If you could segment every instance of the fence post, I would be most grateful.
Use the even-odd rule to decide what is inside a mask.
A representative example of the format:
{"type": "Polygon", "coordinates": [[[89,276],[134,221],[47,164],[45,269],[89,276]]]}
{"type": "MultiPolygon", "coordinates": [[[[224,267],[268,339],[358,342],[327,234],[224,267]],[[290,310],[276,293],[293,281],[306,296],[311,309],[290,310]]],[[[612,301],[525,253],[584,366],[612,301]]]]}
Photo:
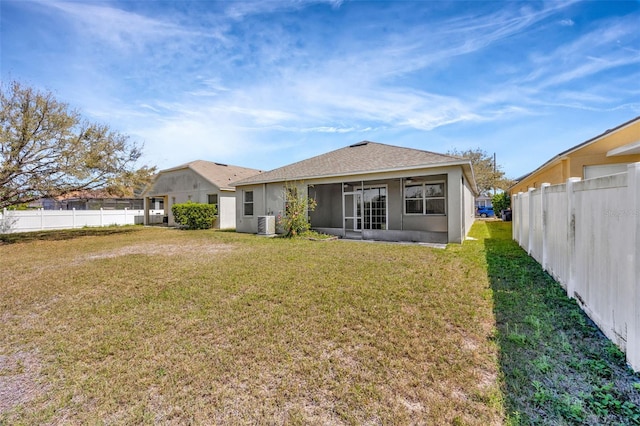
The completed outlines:
{"type": "Polygon", "coordinates": [[[42,208],[39,209],[40,215],[40,230],[44,230],[44,209],[42,208]]]}
{"type": "Polygon", "coordinates": [[[629,243],[632,245],[628,248],[629,256],[629,270],[628,274],[629,284],[626,288],[631,288],[631,293],[627,299],[627,305],[629,320],[627,324],[627,340],[626,357],[628,362],[635,371],[640,371],[640,309],[636,308],[640,305],[640,260],[638,260],[638,249],[640,249],[640,162],[636,162],[628,166],[628,176],[629,222],[628,220],[630,236],[629,243]]]}
{"type": "Polygon", "coordinates": [[[100,209],[100,226],[103,227],[104,227],[104,214],[102,206],[100,209]]]}
{"type": "Polygon", "coordinates": [[[76,226],[76,219],[75,208],[72,208],[72,228],[73,230],[76,226]]]}
{"type": "Polygon", "coordinates": [[[512,220],[512,236],[513,240],[518,241],[518,231],[516,209],[518,200],[517,198],[517,194],[514,194],[511,198],[512,220]]]}
{"type": "Polygon", "coordinates": [[[128,225],[127,216],[127,210],[128,210],[125,206],[124,211],[124,225],[128,225]]]}
{"type": "Polygon", "coordinates": [[[575,270],[576,266],[575,253],[575,208],[574,203],[575,199],[574,192],[574,183],[578,182],[582,179],[575,177],[571,177],[566,181],[567,209],[567,238],[568,260],[569,265],[566,286],[567,295],[571,298],[575,298],[575,270]]]}
{"type": "Polygon", "coordinates": [[[551,184],[549,183],[542,183],[540,190],[541,190],[541,205],[540,212],[542,219],[541,223],[542,229],[541,228],[542,236],[542,246],[541,248],[542,252],[541,254],[542,266],[545,271],[549,272],[548,261],[548,252],[547,248],[548,240],[547,230],[548,218],[548,211],[545,198],[547,189],[551,184]]]}
{"type": "Polygon", "coordinates": [[[518,244],[521,248],[522,247],[523,225],[522,205],[523,203],[522,196],[523,198],[523,192],[520,191],[518,194],[518,209],[519,213],[518,222],[518,235],[519,237],[518,244]]]}
{"type": "Polygon", "coordinates": [[[532,223],[534,219],[534,212],[533,193],[536,188],[528,188],[528,196],[529,204],[528,208],[529,212],[528,217],[528,221],[527,225],[529,229],[528,238],[528,242],[527,253],[531,256],[533,249],[534,242],[533,233],[533,228],[532,223]]]}

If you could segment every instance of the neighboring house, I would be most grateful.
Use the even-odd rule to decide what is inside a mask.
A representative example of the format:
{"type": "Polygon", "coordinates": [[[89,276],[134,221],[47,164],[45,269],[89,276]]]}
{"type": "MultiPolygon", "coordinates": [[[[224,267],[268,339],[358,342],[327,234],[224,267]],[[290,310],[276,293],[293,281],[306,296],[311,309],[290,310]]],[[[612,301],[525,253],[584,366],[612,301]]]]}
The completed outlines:
{"type": "Polygon", "coordinates": [[[101,210],[124,210],[125,208],[131,210],[140,210],[144,207],[142,198],[130,197],[132,198],[122,198],[111,195],[106,190],[84,190],[82,191],[75,191],[66,195],[54,198],[45,198],[29,203],[29,208],[41,208],[45,210],[101,210]]]}
{"type": "Polygon", "coordinates": [[[312,228],[318,231],[347,238],[399,241],[412,241],[442,243],[462,243],[474,220],[474,197],[477,191],[471,163],[459,157],[365,141],[251,177],[236,182],[236,228],[237,232],[258,233],[258,216],[282,216],[284,212],[284,197],[285,185],[295,184],[299,194],[307,194],[318,202],[316,209],[309,213],[312,228]]]}
{"type": "Polygon", "coordinates": [[[213,227],[221,229],[233,229],[236,225],[235,216],[236,204],[235,188],[229,184],[234,181],[246,178],[261,173],[259,170],[200,160],[192,162],[158,172],[151,184],[143,192],[145,216],[144,224],[148,224],[156,222],[148,216],[150,210],[164,208],[164,223],[172,227],[176,225],[170,208],[177,203],[193,202],[213,204],[217,205],[218,217],[213,227]]]}
{"type": "Polygon", "coordinates": [[[481,195],[477,197],[476,196],[475,203],[476,208],[485,207],[492,207],[492,197],[490,197],[486,195],[481,195]]]}
{"type": "Polygon", "coordinates": [[[557,155],[532,172],[518,179],[516,184],[509,188],[509,192],[512,196],[520,192],[527,192],[529,188],[539,188],[543,183],[558,184],[564,183],[571,177],[578,177],[584,179],[588,179],[627,171],[627,165],[636,162],[640,162],[640,116],[633,119],[569,149],[557,155]]]}

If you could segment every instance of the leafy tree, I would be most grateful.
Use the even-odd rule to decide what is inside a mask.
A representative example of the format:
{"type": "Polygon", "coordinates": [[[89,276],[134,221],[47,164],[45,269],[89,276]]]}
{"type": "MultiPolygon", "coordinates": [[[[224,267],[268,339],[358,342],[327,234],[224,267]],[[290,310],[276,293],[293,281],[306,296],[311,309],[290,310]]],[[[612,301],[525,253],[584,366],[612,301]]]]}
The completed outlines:
{"type": "Polygon", "coordinates": [[[462,151],[455,149],[447,152],[448,154],[458,156],[470,160],[473,167],[476,183],[480,192],[485,195],[489,195],[492,190],[498,189],[505,190],[510,187],[514,182],[510,179],[506,178],[501,166],[497,164],[494,165],[494,161],[493,156],[479,148],[462,151]]]}
{"type": "Polygon", "coordinates": [[[65,103],[56,100],[51,92],[42,92],[14,81],[0,86],[0,208],[27,203],[42,198],[52,198],[82,190],[105,189],[124,194],[126,188],[132,188],[145,182],[155,172],[155,168],[143,167],[136,171],[134,167],[141,154],[141,147],[129,141],[128,136],[115,132],[106,125],[96,124],[84,120],[76,110],[72,109],[65,103]]]}
{"type": "Polygon", "coordinates": [[[497,214],[503,210],[505,210],[510,207],[510,197],[506,192],[502,192],[497,194],[492,197],[492,203],[494,210],[497,214]]]}
{"type": "Polygon", "coordinates": [[[138,196],[142,193],[147,185],[151,183],[156,173],[156,168],[154,167],[144,166],[136,170],[129,170],[124,172],[119,176],[113,179],[111,179],[105,189],[108,194],[123,198],[130,198],[138,196]]]}
{"type": "Polygon", "coordinates": [[[294,184],[287,183],[284,190],[285,206],[285,213],[283,217],[278,218],[278,221],[284,230],[284,235],[289,238],[294,237],[310,230],[311,226],[308,219],[307,215],[309,211],[313,211],[318,204],[315,200],[307,196],[299,196],[297,188],[294,184]]]}
{"type": "Polygon", "coordinates": [[[193,230],[198,229],[211,229],[217,216],[216,206],[212,204],[196,203],[190,201],[186,203],[174,204],[172,207],[172,212],[174,216],[174,220],[179,224],[185,226],[189,229],[193,230]]]}

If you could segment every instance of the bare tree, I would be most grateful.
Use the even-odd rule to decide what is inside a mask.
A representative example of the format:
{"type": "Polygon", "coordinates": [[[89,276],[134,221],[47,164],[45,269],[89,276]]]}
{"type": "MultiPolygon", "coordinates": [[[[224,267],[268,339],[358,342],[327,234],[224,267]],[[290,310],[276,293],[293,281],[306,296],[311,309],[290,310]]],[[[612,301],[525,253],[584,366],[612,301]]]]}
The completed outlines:
{"type": "Polygon", "coordinates": [[[91,123],[83,119],[78,112],[66,104],[55,99],[51,92],[41,92],[14,81],[0,87],[0,208],[26,203],[42,198],[51,198],[77,191],[104,188],[123,193],[129,182],[133,185],[151,176],[156,169],[144,166],[136,171],[135,164],[141,154],[141,145],[129,142],[129,137],[112,130],[106,125],[91,123]]]}

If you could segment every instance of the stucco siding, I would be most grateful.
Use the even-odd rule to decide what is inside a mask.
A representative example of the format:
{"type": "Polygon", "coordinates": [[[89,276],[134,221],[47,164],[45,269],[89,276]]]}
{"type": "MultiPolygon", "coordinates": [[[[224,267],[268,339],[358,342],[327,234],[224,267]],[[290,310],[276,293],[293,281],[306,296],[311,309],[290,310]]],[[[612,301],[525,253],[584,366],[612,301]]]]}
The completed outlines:
{"type": "Polygon", "coordinates": [[[510,192],[512,196],[520,192],[527,192],[529,188],[540,188],[542,183],[553,182],[559,183],[569,177],[563,178],[563,164],[559,162],[556,164],[548,167],[533,174],[520,182],[511,188],[510,192]]]}
{"type": "Polygon", "coordinates": [[[475,198],[472,190],[467,179],[464,179],[463,192],[463,209],[461,213],[463,220],[463,239],[465,238],[472,226],[475,220],[475,198]]]}
{"type": "Polygon", "coordinates": [[[264,208],[264,185],[248,185],[236,189],[236,228],[237,232],[252,233],[257,233],[257,217],[263,214],[264,208]],[[245,194],[249,191],[253,191],[253,215],[244,215],[244,200],[245,194]]]}
{"type": "Polygon", "coordinates": [[[447,190],[447,222],[448,242],[453,243],[461,243],[463,239],[462,232],[462,228],[463,224],[462,219],[462,211],[463,205],[462,196],[462,172],[459,168],[450,171],[448,175],[447,190]]]}
{"type": "MultiPolygon", "coordinates": [[[[285,201],[284,191],[286,186],[282,183],[271,183],[269,184],[265,184],[266,192],[265,207],[259,211],[259,215],[266,215],[278,217],[284,215],[285,201]]],[[[306,194],[306,187],[303,185],[297,185],[299,195],[306,194]]]]}
{"type": "Polygon", "coordinates": [[[152,189],[145,195],[150,197],[169,194],[184,194],[183,197],[190,195],[195,196],[208,191],[217,190],[217,187],[203,179],[190,169],[185,169],[161,174],[154,183],[152,189]]]}

